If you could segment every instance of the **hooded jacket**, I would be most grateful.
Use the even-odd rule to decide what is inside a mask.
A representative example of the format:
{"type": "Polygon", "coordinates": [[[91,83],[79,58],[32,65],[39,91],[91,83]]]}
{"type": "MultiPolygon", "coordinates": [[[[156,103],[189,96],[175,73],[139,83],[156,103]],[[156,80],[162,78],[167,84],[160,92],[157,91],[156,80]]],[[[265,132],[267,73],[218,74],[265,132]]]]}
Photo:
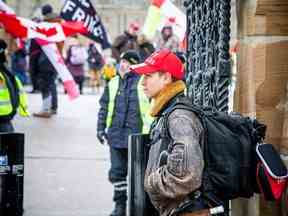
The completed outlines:
{"type": "Polygon", "coordinates": [[[171,108],[178,97],[184,96],[184,91],[185,85],[181,80],[170,84],[163,89],[154,101],[151,114],[152,116],[157,118],[150,133],[152,142],[151,145],[148,162],[145,174],[144,186],[153,204],[159,212],[161,216],[168,216],[173,215],[173,211],[189,200],[188,195],[192,192],[198,189],[201,185],[201,181],[204,164],[200,145],[203,139],[203,129],[201,123],[194,113],[186,110],[177,109],[170,114],[168,118],[168,130],[170,135],[170,139],[168,143],[169,152],[162,149],[164,140],[163,136],[163,116],[167,110],[171,108]]]}

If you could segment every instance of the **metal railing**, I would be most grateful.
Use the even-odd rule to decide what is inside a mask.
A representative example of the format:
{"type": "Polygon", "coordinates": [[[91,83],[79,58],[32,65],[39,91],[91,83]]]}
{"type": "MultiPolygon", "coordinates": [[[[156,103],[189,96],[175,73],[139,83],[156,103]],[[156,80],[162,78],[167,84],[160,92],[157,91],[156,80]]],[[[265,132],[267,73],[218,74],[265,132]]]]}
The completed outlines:
{"type": "Polygon", "coordinates": [[[230,31],[230,8],[231,10],[230,0],[187,0],[184,2],[187,12],[187,37],[188,41],[187,54],[186,81],[188,95],[194,103],[203,106],[211,106],[221,111],[228,111],[228,87],[230,80],[231,67],[229,51],[230,31]]]}

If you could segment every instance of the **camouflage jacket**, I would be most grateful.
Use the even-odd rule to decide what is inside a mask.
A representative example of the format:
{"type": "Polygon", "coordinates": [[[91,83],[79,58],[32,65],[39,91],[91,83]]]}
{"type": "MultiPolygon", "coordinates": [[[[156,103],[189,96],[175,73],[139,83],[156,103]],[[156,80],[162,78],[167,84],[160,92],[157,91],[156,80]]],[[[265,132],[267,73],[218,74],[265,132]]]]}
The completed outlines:
{"type": "MultiPolygon", "coordinates": [[[[152,129],[151,134],[152,141],[150,150],[148,163],[145,175],[145,188],[153,204],[159,212],[161,216],[173,215],[173,211],[184,203],[189,200],[187,195],[199,188],[201,184],[202,173],[204,165],[202,153],[200,146],[203,139],[203,129],[201,123],[194,113],[186,110],[178,109],[170,114],[168,118],[168,130],[170,135],[170,139],[168,143],[168,151],[163,150],[163,119],[160,112],[156,126],[152,129]]],[[[171,97],[169,98],[166,104],[171,102],[171,97]]],[[[164,92],[168,92],[166,88],[164,92]]]]}

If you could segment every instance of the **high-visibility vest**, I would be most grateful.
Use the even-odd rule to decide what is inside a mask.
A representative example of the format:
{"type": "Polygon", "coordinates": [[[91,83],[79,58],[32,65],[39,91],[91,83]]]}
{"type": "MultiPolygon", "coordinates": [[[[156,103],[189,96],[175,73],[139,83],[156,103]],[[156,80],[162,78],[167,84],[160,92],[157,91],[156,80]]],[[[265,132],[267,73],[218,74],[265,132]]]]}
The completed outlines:
{"type": "Polygon", "coordinates": [[[20,80],[16,77],[14,78],[16,78],[17,86],[17,87],[19,91],[19,101],[18,112],[21,116],[26,117],[28,117],[30,114],[28,110],[28,98],[26,92],[25,92],[22,84],[20,80]]]}
{"type": "MultiPolygon", "coordinates": [[[[137,85],[138,97],[140,113],[143,124],[142,131],[142,133],[148,133],[150,128],[151,123],[153,122],[153,118],[149,115],[150,104],[149,100],[145,95],[142,88],[141,83],[142,77],[141,77],[137,85]]],[[[108,111],[106,119],[106,127],[108,128],[111,126],[112,122],[113,114],[115,105],[115,101],[119,86],[120,77],[119,76],[115,76],[115,77],[111,79],[108,85],[109,91],[109,96],[108,111]]]]}
{"type": "MultiPolygon", "coordinates": [[[[13,106],[12,106],[10,93],[6,83],[7,82],[5,77],[0,71],[0,117],[3,116],[5,116],[11,114],[13,111],[13,106]]],[[[29,116],[29,113],[27,109],[27,96],[23,89],[23,87],[21,81],[16,77],[15,77],[18,90],[19,94],[19,105],[17,109],[18,113],[22,116],[29,116]]]]}

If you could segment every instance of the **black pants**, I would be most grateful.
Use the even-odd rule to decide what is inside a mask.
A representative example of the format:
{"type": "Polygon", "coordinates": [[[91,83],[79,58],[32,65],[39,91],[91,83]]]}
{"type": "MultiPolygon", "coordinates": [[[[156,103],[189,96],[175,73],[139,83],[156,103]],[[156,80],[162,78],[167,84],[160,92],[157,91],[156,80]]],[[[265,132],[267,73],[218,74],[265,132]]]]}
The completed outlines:
{"type": "Polygon", "coordinates": [[[77,85],[78,85],[80,94],[84,93],[83,92],[84,77],[85,76],[75,76],[73,77],[77,85]]]}
{"type": "Polygon", "coordinates": [[[50,101],[46,104],[45,102],[43,107],[44,111],[57,110],[58,106],[57,85],[56,87],[56,76],[54,77],[49,77],[48,80],[41,80],[39,83],[41,93],[43,102],[44,101],[48,100],[50,101]]]}
{"type": "Polygon", "coordinates": [[[126,148],[122,149],[110,147],[110,157],[111,167],[109,171],[109,180],[112,184],[114,188],[114,190],[113,201],[119,204],[121,204],[126,205],[127,197],[127,180],[128,160],[128,149],[126,148]]]}

